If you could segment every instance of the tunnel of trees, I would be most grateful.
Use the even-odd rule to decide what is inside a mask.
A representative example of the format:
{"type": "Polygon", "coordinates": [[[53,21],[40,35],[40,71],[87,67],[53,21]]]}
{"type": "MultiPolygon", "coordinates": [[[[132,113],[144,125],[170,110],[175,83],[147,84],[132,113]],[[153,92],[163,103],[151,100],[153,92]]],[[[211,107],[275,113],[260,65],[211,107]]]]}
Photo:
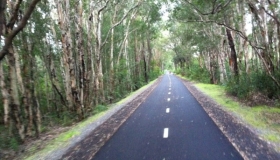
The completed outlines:
{"type": "Polygon", "coordinates": [[[255,93],[260,93],[272,99],[279,99],[280,75],[280,0],[153,0],[30,0],[24,1],[0,0],[0,112],[1,148],[6,147],[12,142],[22,143],[28,137],[39,136],[48,126],[57,125],[68,125],[74,122],[78,122],[94,114],[95,110],[115,102],[161,75],[167,69],[201,82],[225,85],[228,92],[240,98],[246,98],[255,93]]]}

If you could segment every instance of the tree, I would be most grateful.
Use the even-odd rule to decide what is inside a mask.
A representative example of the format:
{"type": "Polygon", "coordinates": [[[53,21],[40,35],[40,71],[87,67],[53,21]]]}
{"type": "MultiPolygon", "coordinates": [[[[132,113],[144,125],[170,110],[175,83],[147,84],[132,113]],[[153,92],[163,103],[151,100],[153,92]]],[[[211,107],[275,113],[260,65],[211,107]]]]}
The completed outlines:
{"type": "MultiPolygon", "coordinates": [[[[24,120],[21,114],[21,106],[19,96],[19,90],[17,82],[18,76],[22,76],[17,72],[19,71],[17,63],[18,63],[18,54],[15,49],[13,45],[13,41],[16,36],[21,32],[26,25],[28,20],[29,20],[32,13],[35,9],[36,5],[40,0],[33,0],[27,8],[24,14],[21,13],[21,6],[23,6],[23,1],[18,1],[15,3],[9,3],[8,8],[9,8],[8,13],[6,9],[7,5],[7,1],[1,0],[0,3],[1,8],[0,11],[1,15],[8,15],[8,17],[2,16],[0,20],[1,28],[0,36],[4,38],[4,44],[1,49],[0,54],[0,62],[2,66],[5,55],[7,58],[7,64],[9,69],[9,75],[8,79],[10,83],[6,87],[5,83],[5,79],[2,79],[2,86],[4,97],[9,98],[5,100],[5,113],[5,120],[7,124],[10,117],[14,124],[16,130],[15,134],[18,135],[21,141],[24,141],[25,137],[31,134],[30,131],[33,124],[33,113],[31,107],[25,106],[25,114],[28,119],[28,123],[24,123],[24,120]],[[9,90],[8,95],[4,90],[9,90]],[[9,105],[9,109],[7,109],[7,102],[9,105]],[[7,22],[6,19],[10,19],[7,22]],[[8,89],[4,88],[7,87],[8,89]]],[[[39,134],[38,130],[38,126],[35,125],[37,135],[39,134]]],[[[23,86],[21,90],[25,89],[23,86]]]]}

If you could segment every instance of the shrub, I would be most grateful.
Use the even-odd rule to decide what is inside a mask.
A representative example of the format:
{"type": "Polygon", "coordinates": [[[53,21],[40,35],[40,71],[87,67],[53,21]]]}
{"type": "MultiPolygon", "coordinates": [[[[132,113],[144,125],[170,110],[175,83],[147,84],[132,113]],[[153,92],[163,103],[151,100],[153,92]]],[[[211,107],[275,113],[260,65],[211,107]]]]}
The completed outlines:
{"type": "Polygon", "coordinates": [[[229,76],[229,80],[226,84],[226,88],[227,92],[242,99],[247,98],[251,94],[255,92],[258,92],[263,94],[270,98],[274,97],[279,95],[279,89],[275,83],[266,73],[262,72],[252,72],[254,73],[246,74],[246,73],[239,75],[239,77],[234,78],[229,76]]]}
{"type": "Polygon", "coordinates": [[[238,77],[229,77],[229,81],[226,84],[226,89],[228,93],[234,96],[236,96],[242,99],[247,98],[252,90],[252,84],[250,78],[250,77],[245,74],[243,74],[238,77]]]}

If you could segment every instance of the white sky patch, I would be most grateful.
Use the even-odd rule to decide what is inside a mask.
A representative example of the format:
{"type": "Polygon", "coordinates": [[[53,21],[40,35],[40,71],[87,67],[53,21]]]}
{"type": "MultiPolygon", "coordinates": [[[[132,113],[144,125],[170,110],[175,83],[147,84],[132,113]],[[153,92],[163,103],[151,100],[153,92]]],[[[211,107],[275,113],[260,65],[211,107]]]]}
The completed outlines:
{"type": "Polygon", "coordinates": [[[164,38],[165,37],[169,37],[170,36],[170,32],[167,30],[162,30],[161,32],[164,38]]]}
{"type": "Polygon", "coordinates": [[[169,2],[167,3],[169,4],[163,4],[160,10],[160,13],[163,15],[161,17],[164,22],[165,20],[165,22],[169,20],[170,11],[171,11],[175,8],[176,4],[177,3],[169,2]]]}
{"type": "Polygon", "coordinates": [[[166,5],[164,4],[160,10],[160,13],[163,15],[161,17],[163,21],[168,21],[169,19],[170,12],[169,14],[168,9],[166,5]]]}
{"type": "Polygon", "coordinates": [[[248,35],[252,33],[252,22],[251,24],[252,20],[252,15],[248,14],[246,14],[245,17],[245,31],[246,35],[248,35]]]}

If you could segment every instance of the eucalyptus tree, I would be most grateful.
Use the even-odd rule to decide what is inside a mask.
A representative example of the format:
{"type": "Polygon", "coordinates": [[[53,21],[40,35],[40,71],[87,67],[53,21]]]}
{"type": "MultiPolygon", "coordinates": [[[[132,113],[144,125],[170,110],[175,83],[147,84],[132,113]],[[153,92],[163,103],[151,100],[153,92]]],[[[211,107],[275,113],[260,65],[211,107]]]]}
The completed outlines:
{"type": "MultiPolygon", "coordinates": [[[[34,87],[29,88],[27,84],[23,84],[23,83],[20,71],[21,71],[19,64],[19,56],[16,48],[13,42],[19,33],[23,30],[30,18],[37,4],[41,0],[34,0],[28,3],[23,1],[19,1],[13,2],[4,0],[0,0],[0,14],[1,12],[0,25],[1,49],[0,53],[1,76],[1,88],[3,96],[4,108],[4,122],[11,127],[12,130],[15,130],[14,134],[18,136],[21,141],[24,141],[26,137],[31,135],[31,130],[34,126],[37,136],[39,133],[39,127],[38,123],[40,118],[40,114],[38,106],[29,105],[27,106],[28,101],[21,102],[20,96],[24,96],[24,94],[28,93],[28,98],[25,96],[24,100],[30,99],[35,93],[31,91],[34,87]],[[4,57],[6,57],[7,68],[8,76],[4,78],[5,72],[4,74],[3,64],[5,64],[4,57]]],[[[28,57],[31,56],[30,53],[26,53],[28,57]]]]}

